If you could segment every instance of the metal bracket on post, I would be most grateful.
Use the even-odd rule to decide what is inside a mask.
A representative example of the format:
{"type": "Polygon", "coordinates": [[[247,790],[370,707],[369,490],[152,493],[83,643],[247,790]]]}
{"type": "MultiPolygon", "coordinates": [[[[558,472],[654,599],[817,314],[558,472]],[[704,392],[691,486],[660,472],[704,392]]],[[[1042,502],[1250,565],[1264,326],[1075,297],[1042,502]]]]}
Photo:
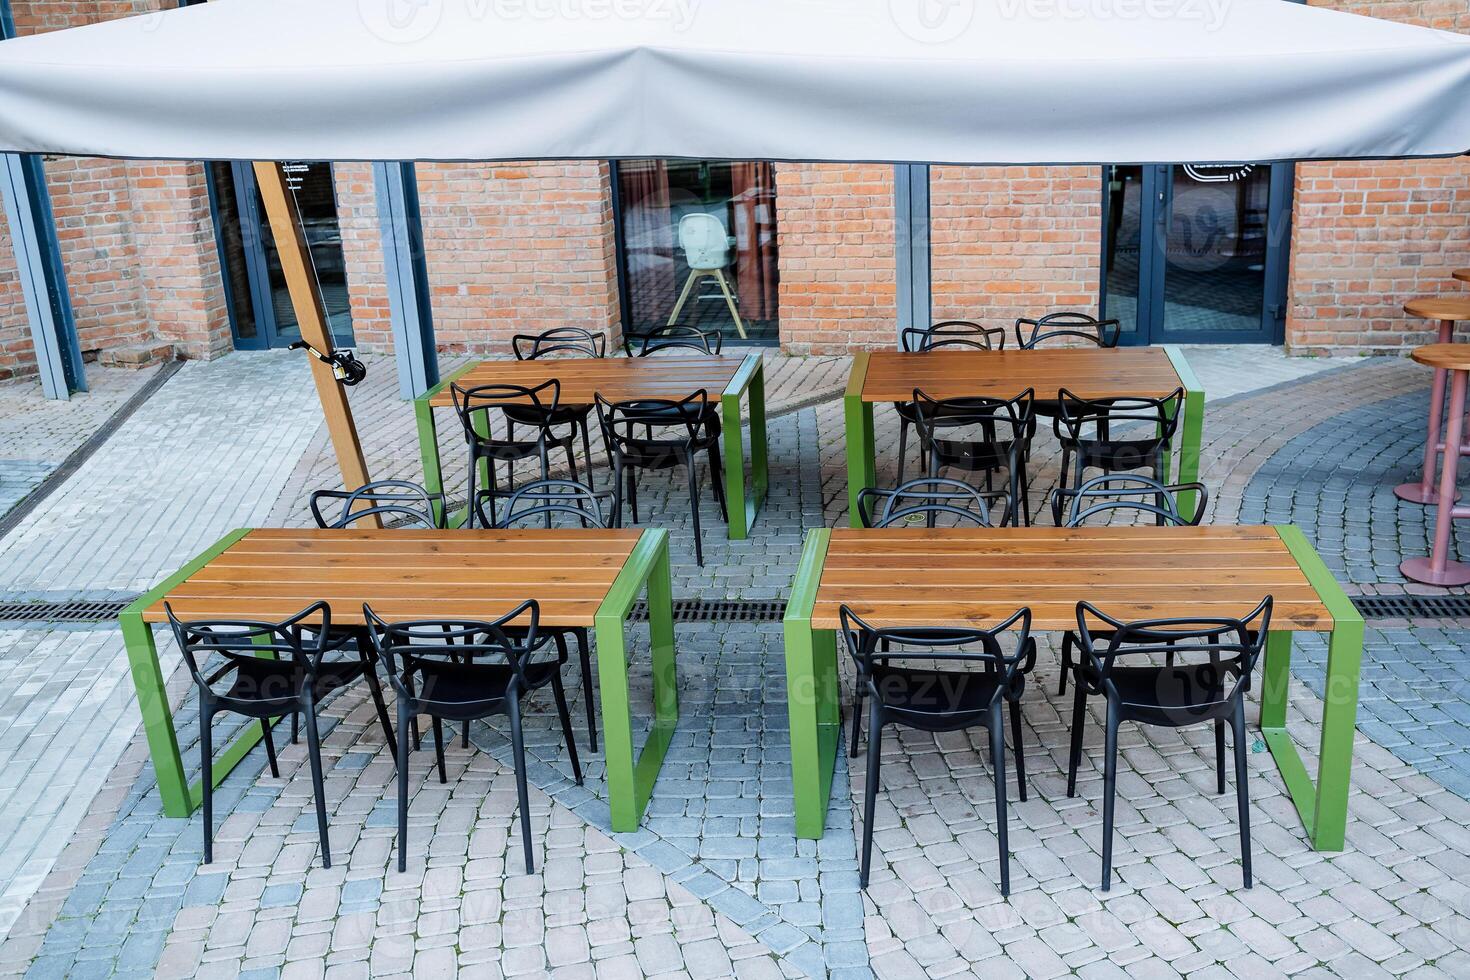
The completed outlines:
{"type": "Polygon", "coordinates": [[[376,198],[384,257],[384,265],[401,396],[411,400],[422,395],[440,382],[414,163],[379,163],[373,165],[376,198]]]}
{"type": "Polygon", "coordinates": [[[930,246],[930,210],[929,187],[930,167],[926,164],[900,164],[894,166],[895,205],[897,329],[899,338],[907,328],[926,328],[932,324],[930,246]]]}

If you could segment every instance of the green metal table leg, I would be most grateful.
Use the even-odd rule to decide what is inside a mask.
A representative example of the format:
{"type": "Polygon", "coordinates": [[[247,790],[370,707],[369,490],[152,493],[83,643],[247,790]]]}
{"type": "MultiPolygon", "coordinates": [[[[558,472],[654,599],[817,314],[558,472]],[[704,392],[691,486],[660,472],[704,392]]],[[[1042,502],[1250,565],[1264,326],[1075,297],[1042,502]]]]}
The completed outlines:
{"type": "MultiPolygon", "coordinates": [[[[238,529],[226,535],[178,571],[131,604],[118,616],[136,695],[165,813],[169,817],[186,817],[200,804],[200,790],[187,784],[163,674],[151,626],[142,619],[143,612],[161,600],[205,565],[247,534],[249,529],[238,529]]],[[[247,741],[253,731],[255,737],[242,749],[233,744],[215,766],[217,784],[260,737],[259,726],[250,725],[240,741],[247,741]]]]}
{"type": "MultiPolygon", "coordinates": [[[[438,384],[413,401],[420,447],[425,488],[431,496],[444,493],[442,466],[437,438],[437,428],[430,399],[439,394],[476,365],[469,364],[451,373],[438,384]]],[[[442,501],[433,504],[436,519],[442,519],[444,507],[442,501]]],[[[450,527],[458,522],[451,519],[450,527]]]]}
{"type": "MultiPolygon", "coordinates": [[[[1190,367],[1180,348],[1171,345],[1164,347],[1185,391],[1185,400],[1180,438],[1179,483],[1195,482],[1199,479],[1205,395],[1205,391],[1190,367]]],[[[1186,519],[1193,519],[1199,505],[1196,492],[1181,495],[1179,502],[1181,513],[1186,519]]]]}
{"type": "Polygon", "coordinates": [[[604,748],[612,829],[619,832],[637,831],[677,724],[678,702],[672,607],[672,588],[666,530],[651,529],[644,532],[594,617],[604,736],[604,748]],[[646,587],[649,616],[655,720],[635,763],[629,691],[629,661],[624,626],[638,596],[646,587]]]}
{"type": "Polygon", "coordinates": [[[819,839],[823,836],[841,730],[835,635],[832,630],[814,630],[811,625],[812,611],[830,537],[829,529],[816,529],[808,532],[783,623],[796,833],[799,838],[819,839]]]}
{"type": "Polygon", "coordinates": [[[868,364],[868,353],[861,352],[854,356],[852,369],[844,398],[845,433],[849,498],[849,524],[853,527],[861,527],[858,500],[862,490],[876,484],[874,437],[873,405],[861,397],[868,364]]]}
{"type": "Polygon", "coordinates": [[[745,540],[768,491],[769,477],[763,362],[759,354],[751,354],[721,396],[722,428],[727,507],[729,515],[728,540],[745,540]],[[748,395],[750,420],[750,494],[746,492],[747,484],[740,409],[742,395],[748,395]]]}
{"type": "Polygon", "coordinates": [[[1338,851],[1344,847],[1364,631],[1364,621],[1298,527],[1285,525],[1276,530],[1334,619],[1329,642],[1324,708],[1319,747],[1318,774],[1315,786],[1285,726],[1286,687],[1289,683],[1290,642],[1273,635],[1269,638],[1262,712],[1263,736],[1273,755],[1315,850],[1338,851]]]}

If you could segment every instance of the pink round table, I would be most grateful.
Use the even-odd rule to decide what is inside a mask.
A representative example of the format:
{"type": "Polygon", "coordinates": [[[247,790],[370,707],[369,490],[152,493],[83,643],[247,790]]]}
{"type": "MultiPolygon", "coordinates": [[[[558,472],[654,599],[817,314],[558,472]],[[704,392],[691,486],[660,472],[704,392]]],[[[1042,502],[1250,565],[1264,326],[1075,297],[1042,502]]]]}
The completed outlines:
{"type": "MultiPolygon", "coordinates": [[[[1413,581],[1440,586],[1456,586],[1470,584],[1470,564],[1449,560],[1454,519],[1470,516],[1470,507],[1455,506],[1459,453],[1445,452],[1437,490],[1436,515],[1431,556],[1406,559],[1400,564],[1400,573],[1413,581]]],[[[1434,368],[1440,380],[1437,390],[1443,392],[1443,377],[1448,376],[1449,402],[1443,446],[1460,446],[1464,437],[1467,382],[1470,378],[1470,344],[1443,343],[1419,347],[1412,354],[1413,360],[1434,368]]],[[[1432,428],[1429,439],[1432,448],[1438,438],[1438,398],[1434,397],[1431,403],[1432,428]]]]}
{"type": "MultiPolygon", "coordinates": [[[[1399,499],[1414,503],[1427,504],[1435,502],[1438,496],[1434,484],[1437,462],[1446,445],[1459,445],[1459,455],[1470,455],[1470,446],[1463,445],[1458,439],[1452,442],[1441,442],[1442,415],[1447,371],[1436,366],[1432,382],[1423,469],[1420,480],[1401,484],[1393,490],[1399,499]]],[[[1452,343],[1455,321],[1470,320],[1470,296],[1416,298],[1403,307],[1407,315],[1438,321],[1437,346],[1452,343]]],[[[1470,277],[1470,269],[1456,271],[1454,275],[1458,280],[1462,272],[1470,277]]]]}

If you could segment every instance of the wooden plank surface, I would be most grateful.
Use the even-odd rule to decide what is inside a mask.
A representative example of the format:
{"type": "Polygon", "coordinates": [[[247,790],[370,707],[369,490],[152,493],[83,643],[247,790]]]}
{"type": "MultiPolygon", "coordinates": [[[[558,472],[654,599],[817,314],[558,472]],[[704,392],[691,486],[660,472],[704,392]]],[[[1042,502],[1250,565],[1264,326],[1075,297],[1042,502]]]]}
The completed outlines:
{"type": "Polygon", "coordinates": [[[143,613],[146,622],[166,622],[163,600],[183,619],[244,618],[282,621],[318,599],[330,603],[334,623],[361,623],[364,602],[388,619],[445,618],[494,619],[528,598],[540,601],[542,622],[549,626],[592,626],[594,616],[642,533],[638,530],[381,530],[255,529],[204,566],[143,613]]]}
{"type": "MultiPolygon", "coordinates": [[[[739,356],[656,356],[645,358],[575,358],[526,361],[504,360],[480,362],[456,380],[461,388],[487,384],[512,384],[530,388],[553,378],[561,382],[561,405],[584,405],[593,403],[595,392],[610,401],[656,398],[681,399],[700,389],[706,390],[712,403],[717,402],[746,359],[739,356]]],[[[446,387],[428,400],[433,407],[450,407],[453,403],[450,388],[446,387]]]]}
{"type": "Polygon", "coordinates": [[[1183,385],[1165,349],[1157,347],[1108,349],[1076,348],[989,351],[967,350],[940,350],[926,353],[872,352],[869,357],[862,392],[864,402],[911,401],[916,387],[932,398],[983,397],[1011,398],[1032,387],[1037,399],[1054,399],[1062,387],[1083,398],[1135,396],[1164,397],[1183,385]]]}
{"type": "Polygon", "coordinates": [[[1122,620],[1198,615],[1245,616],[1269,593],[1276,599],[1272,627],[1290,630],[1327,630],[1333,618],[1273,527],[1216,525],[1195,528],[1139,526],[1083,528],[833,529],[812,617],[815,629],[838,629],[842,603],[876,626],[989,625],[1005,619],[1023,605],[1032,608],[1034,630],[1060,630],[1076,627],[1076,602],[1086,600],[1122,620]]]}

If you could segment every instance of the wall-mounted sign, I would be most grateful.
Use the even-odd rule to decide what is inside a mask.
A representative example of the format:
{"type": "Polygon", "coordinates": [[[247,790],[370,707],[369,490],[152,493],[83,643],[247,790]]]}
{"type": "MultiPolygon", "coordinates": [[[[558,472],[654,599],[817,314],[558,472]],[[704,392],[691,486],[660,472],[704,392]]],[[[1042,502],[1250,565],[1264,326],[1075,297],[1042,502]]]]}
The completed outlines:
{"type": "Polygon", "coordinates": [[[1186,164],[1182,165],[1185,172],[1193,179],[1200,182],[1215,183],[1232,182],[1242,180],[1255,169],[1256,164],[1186,164]]]}

